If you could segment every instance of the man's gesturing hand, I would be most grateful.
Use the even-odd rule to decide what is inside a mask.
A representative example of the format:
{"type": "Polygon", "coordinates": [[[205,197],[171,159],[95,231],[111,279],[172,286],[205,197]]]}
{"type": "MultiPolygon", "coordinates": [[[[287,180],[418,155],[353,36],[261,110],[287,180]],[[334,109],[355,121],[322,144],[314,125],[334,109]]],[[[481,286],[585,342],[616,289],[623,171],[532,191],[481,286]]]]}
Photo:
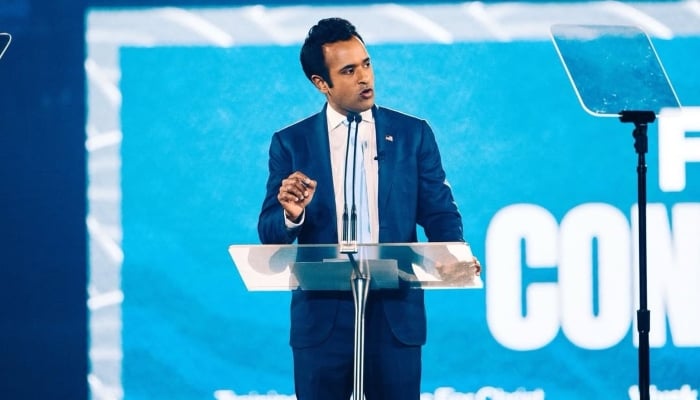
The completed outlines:
{"type": "Polygon", "coordinates": [[[316,188],[317,182],[308,177],[300,171],[296,171],[283,180],[282,180],[277,198],[284,209],[287,217],[293,221],[297,221],[300,217],[304,209],[312,201],[316,188]]]}

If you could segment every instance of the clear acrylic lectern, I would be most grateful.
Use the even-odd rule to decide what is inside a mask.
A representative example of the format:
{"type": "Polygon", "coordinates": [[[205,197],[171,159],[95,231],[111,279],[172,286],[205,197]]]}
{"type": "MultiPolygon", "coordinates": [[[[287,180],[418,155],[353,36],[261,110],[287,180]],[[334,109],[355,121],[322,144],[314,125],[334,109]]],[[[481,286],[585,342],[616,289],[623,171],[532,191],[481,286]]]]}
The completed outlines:
{"type": "Polygon", "coordinates": [[[606,117],[618,117],[622,123],[634,123],[633,136],[635,140],[635,149],[638,156],[637,168],[638,176],[639,306],[637,313],[637,328],[639,336],[639,388],[640,400],[650,400],[649,357],[649,341],[650,315],[647,306],[646,216],[646,166],[645,155],[648,149],[647,126],[654,121],[663,108],[679,108],[680,103],[648,35],[639,28],[632,26],[582,25],[555,25],[550,28],[553,42],[580,102],[585,111],[595,116],[606,117]]]}
{"type": "Polygon", "coordinates": [[[363,399],[364,331],[364,315],[366,300],[371,290],[391,290],[401,288],[420,289],[483,288],[483,283],[477,271],[469,245],[461,242],[441,243],[359,244],[356,253],[344,253],[339,245],[233,245],[229,247],[229,252],[248,290],[257,291],[320,290],[343,291],[353,290],[355,309],[354,376],[354,400],[363,399]]]}

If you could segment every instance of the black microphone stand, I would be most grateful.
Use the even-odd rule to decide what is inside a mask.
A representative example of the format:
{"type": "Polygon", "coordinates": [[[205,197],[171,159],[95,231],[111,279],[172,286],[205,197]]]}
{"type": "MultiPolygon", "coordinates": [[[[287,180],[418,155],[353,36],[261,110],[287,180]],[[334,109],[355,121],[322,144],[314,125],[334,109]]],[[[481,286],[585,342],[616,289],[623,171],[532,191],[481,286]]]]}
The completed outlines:
{"type": "Polygon", "coordinates": [[[360,400],[364,398],[364,350],[365,328],[365,311],[370,283],[370,274],[368,266],[363,261],[361,253],[359,260],[353,256],[358,253],[358,233],[355,186],[359,124],[363,119],[359,113],[349,113],[347,117],[348,121],[348,136],[346,144],[344,192],[343,234],[340,252],[347,255],[352,267],[351,286],[354,301],[355,313],[354,351],[353,362],[353,400],[360,400]],[[350,137],[352,122],[355,122],[355,130],[352,160],[352,195],[351,214],[348,222],[347,203],[347,171],[349,156],[350,137]]]}
{"type": "Polygon", "coordinates": [[[645,158],[648,148],[647,125],[655,121],[656,117],[655,113],[651,111],[622,111],[619,115],[620,121],[624,123],[632,122],[636,126],[632,133],[635,140],[634,146],[638,157],[637,173],[638,177],[638,212],[639,290],[640,307],[637,311],[637,328],[639,336],[638,359],[640,400],[650,400],[650,376],[649,343],[650,319],[650,313],[647,307],[647,258],[646,227],[646,174],[647,168],[645,158]]]}

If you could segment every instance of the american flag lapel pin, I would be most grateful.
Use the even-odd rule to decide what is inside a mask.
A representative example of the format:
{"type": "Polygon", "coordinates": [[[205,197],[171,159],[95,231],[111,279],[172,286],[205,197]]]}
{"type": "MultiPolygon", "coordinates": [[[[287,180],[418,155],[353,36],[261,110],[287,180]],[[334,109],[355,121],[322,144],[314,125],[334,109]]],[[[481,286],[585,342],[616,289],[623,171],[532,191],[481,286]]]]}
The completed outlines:
{"type": "Polygon", "coordinates": [[[385,135],[385,140],[389,142],[393,142],[394,139],[392,135],[385,135]]]}

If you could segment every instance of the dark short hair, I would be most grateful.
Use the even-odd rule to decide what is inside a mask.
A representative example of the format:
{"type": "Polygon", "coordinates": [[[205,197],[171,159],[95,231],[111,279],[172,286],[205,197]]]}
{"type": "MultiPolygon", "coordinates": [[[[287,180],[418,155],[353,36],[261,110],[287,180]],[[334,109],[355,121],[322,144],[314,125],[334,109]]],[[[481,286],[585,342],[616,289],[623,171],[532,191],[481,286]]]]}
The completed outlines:
{"type": "Polygon", "coordinates": [[[319,75],[332,87],[330,76],[323,54],[323,47],[325,44],[349,40],[354,36],[364,43],[363,39],[356,30],[355,26],[345,19],[335,17],[320,20],[317,24],[310,29],[301,49],[300,55],[300,59],[303,71],[309,80],[311,80],[312,75],[319,75]]]}

